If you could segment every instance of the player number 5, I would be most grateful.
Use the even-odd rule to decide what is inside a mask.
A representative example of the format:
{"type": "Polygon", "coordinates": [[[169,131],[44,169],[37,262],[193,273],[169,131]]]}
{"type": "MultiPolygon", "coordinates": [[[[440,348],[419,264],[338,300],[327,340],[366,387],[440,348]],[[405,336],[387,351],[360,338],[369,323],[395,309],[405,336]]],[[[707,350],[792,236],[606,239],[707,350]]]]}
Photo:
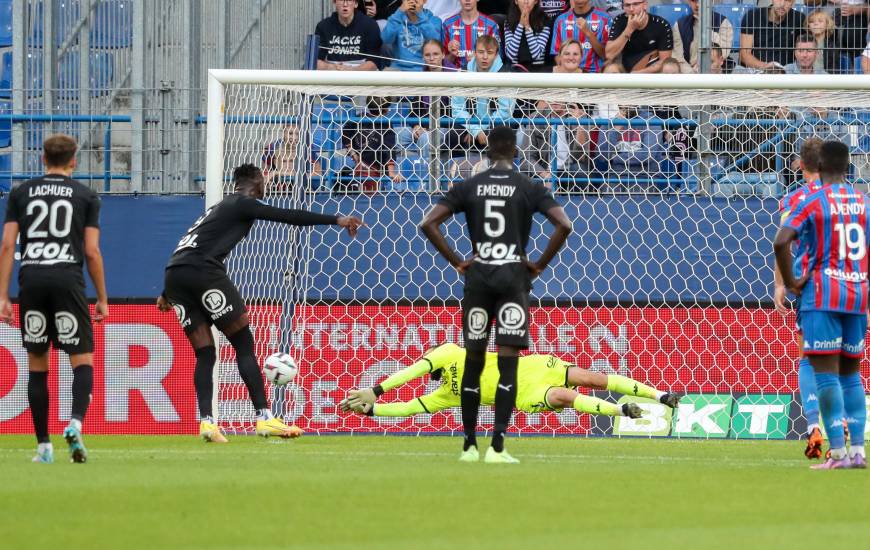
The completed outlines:
{"type": "Polygon", "coordinates": [[[499,207],[504,207],[506,203],[504,200],[485,200],[485,215],[486,221],[484,225],[484,229],[487,236],[495,238],[503,234],[505,229],[505,219],[503,214],[493,209],[499,207]],[[494,220],[495,224],[495,228],[490,224],[490,220],[494,220]]]}
{"type": "Polygon", "coordinates": [[[847,257],[847,246],[848,248],[848,260],[860,260],[864,258],[867,253],[865,232],[863,226],[857,223],[851,223],[845,224],[839,223],[834,225],[834,230],[838,233],[839,249],[839,256],[842,260],[847,257]]]}

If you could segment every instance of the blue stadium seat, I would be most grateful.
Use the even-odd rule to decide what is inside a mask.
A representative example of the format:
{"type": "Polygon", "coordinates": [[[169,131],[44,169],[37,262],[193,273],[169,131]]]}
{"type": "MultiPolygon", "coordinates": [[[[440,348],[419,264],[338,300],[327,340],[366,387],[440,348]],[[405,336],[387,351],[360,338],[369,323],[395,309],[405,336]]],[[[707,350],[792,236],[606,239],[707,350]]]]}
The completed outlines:
{"type": "Polygon", "coordinates": [[[130,47],[132,43],[132,18],[133,2],[122,0],[104,0],[98,4],[90,30],[90,42],[92,48],[123,48],[130,47]]]}
{"type": "MultiPolygon", "coordinates": [[[[10,147],[11,143],[11,135],[12,125],[10,120],[0,120],[0,148],[10,147]]],[[[6,115],[12,113],[12,104],[8,101],[0,101],[0,114],[6,115]]]]}
{"type": "Polygon", "coordinates": [[[0,192],[7,192],[11,190],[12,159],[12,154],[4,154],[0,156],[0,192]]]}
{"type": "Polygon", "coordinates": [[[811,7],[804,4],[796,4],[792,6],[794,10],[804,14],[805,15],[809,14],[809,12],[816,8],[812,7],[811,9],[811,7]]]}
{"type": "Polygon", "coordinates": [[[12,52],[4,52],[2,56],[2,62],[0,62],[0,98],[4,98],[7,99],[12,97],[12,89],[13,85],[12,81],[13,75],[13,56],[12,52]]]}
{"type": "Polygon", "coordinates": [[[425,184],[429,176],[429,166],[427,160],[417,155],[400,156],[397,160],[399,172],[403,178],[403,182],[399,184],[394,184],[394,190],[420,191],[424,189],[425,184]]]}
{"type": "Polygon", "coordinates": [[[719,5],[714,5],[713,9],[725,17],[731,22],[734,31],[733,48],[739,48],[740,40],[740,27],[744,14],[756,6],[748,4],[721,4],[719,5]]]}
{"type": "MultiPolygon", "coordinates": [[[[108,93],[112,88],[114,73],[114,59],[112,54],[108,52],[92,52],[90,56],[90,71],[89,80],[91,96],[96,97],[108,93]]],[[[67,98],[78,97],[80,90],[79,81],[80,75],[79,51],[69,51],[62,59],[59,65],[57,85],[59,89],[59,96],[67,98]]]]}
{"type": "Polygon", "coordinates": [[[692,12],[691,7],[686,4],[658,4],[650,7],[649,12],[664,18],[673,26],[675,25],[678,19],[692,12]]]}
{"type": "Polygon", "coordinates": [[[12,25],[13,7],[13,0],[0,0],[0,47],[11,47],[13,44],[13,29],[12,25]]]}

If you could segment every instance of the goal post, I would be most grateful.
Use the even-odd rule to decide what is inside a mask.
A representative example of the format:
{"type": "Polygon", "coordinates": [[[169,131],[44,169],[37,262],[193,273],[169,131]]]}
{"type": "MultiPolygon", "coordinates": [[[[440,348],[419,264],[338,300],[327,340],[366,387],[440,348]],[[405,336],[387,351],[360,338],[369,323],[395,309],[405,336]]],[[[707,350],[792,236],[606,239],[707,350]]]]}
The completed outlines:
{"type": "MultiPolygon", "coordinates": [[[[355,417],[335,408],[347,390],[376,383],[441,342],[460,342],[461,280],[415,229],[424,214],[450,184],[487,167],[482,135],[495,123],[511,124],[518,132],[517,168],[553,190],[576,227],[565,248],[532,288],[531,353],[554,354],[582,367],[625,376],[688,395],[675,415],[654,403],[644,403],[648,418],[636,422],[539,409],[516,415],[512,431],[522,434],[572,434],[783,439],[800,437],[805,423],[797,393],[797,353],[793,316],[772,310],[771,240],[778,223],[778,198],[800,183],[799,149],[808,137],[843,139],[853,152],[852,180],[864,186],[870,174],[870,76],[726,75],[525,74],[213,70],[209,72],[206,203],[212,205],[228,192],[232,168],[247,161],[262,166],[267,176],[267,201],[278,206],[360,215],[369,226],[353,241],[333,228],[295,228],[260,222],[226,262],[248,305],[260,360],[273,351],[291,352],[300,364],[300,377],[285,388],[268,388],[274,413],[313,432],[452,433],[462,428],[454,411],[406,419],[355,417]]],[[[252,411],[225,344],[220,352],[215,410],[226,429],[250,432],[252,411]]],[[[440,385],[427,377],[383,396],[382,401],[409,400],[440,385]]],[[[465,254],[470,252],[463,226],[455,219],[444,226],[450,243],[465,254]]],[[[538,220],[528,250],[533,259],[544,249],[549,226],[538,220]]]]}

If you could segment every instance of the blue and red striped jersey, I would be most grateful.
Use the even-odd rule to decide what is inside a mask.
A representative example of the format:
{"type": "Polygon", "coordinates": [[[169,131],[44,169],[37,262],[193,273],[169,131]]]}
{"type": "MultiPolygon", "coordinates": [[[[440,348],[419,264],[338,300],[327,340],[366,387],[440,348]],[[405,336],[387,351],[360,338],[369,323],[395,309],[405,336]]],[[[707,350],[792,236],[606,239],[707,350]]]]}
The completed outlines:
{"type": "Polygon", "coordinates": [[[465,70],[469,61],[473,58],[477,38],[484,35],[491,35],[500,40],[500,33],[498,24],[486,15],[479,14],[477,20],[471,24],[466,24],[462,21],[461,14],[457,14],[443,21],[443,44],[446,51],[451,40],[457,40],[460,44],[457,62],[460,68],[465,70]]]}
{"type": "MultiPolygon", "coordinates": [[[[588,38],[580,29],[576,21],[578,17],[572,10],[560,15],[555,21],[553,26],[551,54],[556,55],[564,42],[572,39],[580,42],[583,51],[579,68],[585,73],[597,73],[602,71],[606,60],[598,56],[592,48],[588,38]]],[[[587,14],[579,16],[585,18],[590,30],[594,33],[601,44],[606,47],[609,34],[610,19],[607,13],[598,9],[592,9],[587,14]]]]}
{"type": "Polygon", "coordinates": [[[863,314],[867,312],[868,290],[868,259],[867,255],[870,231],[866,209],[870,199],[847,182],[824,186],[806,197],[789,215],[783,226],[797,230],[798,237],[805,245],[810,277],[801,295],[801,310],[863,314]]]}
{"type": "MultiPolygon", "coordinates": [[[[823,185],[817,180],[806,184],[796,189],[785,195],[780,203],[780,212],[781,214],[780,223],[784,223],[788,217],[807,196],[820,189],[823,185]]],[[[793,266],[793,273],[796,278],[802,277],[808,267],[809,260],[806,254],[806,247],[802,241],[799,239],[793,242],[794,261],[793,266]]]]}

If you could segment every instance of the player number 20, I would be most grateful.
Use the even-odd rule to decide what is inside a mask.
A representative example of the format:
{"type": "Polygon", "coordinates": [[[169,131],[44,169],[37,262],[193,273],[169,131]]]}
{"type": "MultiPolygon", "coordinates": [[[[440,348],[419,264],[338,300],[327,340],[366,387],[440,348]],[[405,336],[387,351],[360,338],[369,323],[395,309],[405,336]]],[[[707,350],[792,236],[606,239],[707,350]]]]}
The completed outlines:
{"type": "Polygon", "coordinates": [[[856,223],[851,223],[845,224],[839,223],[834,225],[834,230],[838,233],[839,249],[839,257],[842,259],[847,257],[850,260],[860,260],[864,258],[867,252],[865,231],[863,225],[856,223]],[[848,248],[848,257],[847,255],[847,246],[848,248]]]}
{"type": "Polygon", "coordinates": [[[28,203],[26,213],[29,216],[36,215],[33,221],[30,225],[27,232],[28,239],[40,239],[47,238],[49,233],[54,237],[59,238],[65,237],[70,233],[73,209],[71,203],[66,200],[56,200],[50,207],[45,200],[35,200],[28,203]],[[48,231],[42,229],[43,223],[48,217],[48,231]]]}
{"type": "Polygon", "coordinates": [[[505,229],[505,219],[503,214],[493,209],[502,207],[506,204],[504,200],[494,200],[490,199],[485,201],[485,219],[484,230],[487,236],[495,238],[503,234],[505,229]],[[492,220],[495,224],[490,224],[492,220]]]}

